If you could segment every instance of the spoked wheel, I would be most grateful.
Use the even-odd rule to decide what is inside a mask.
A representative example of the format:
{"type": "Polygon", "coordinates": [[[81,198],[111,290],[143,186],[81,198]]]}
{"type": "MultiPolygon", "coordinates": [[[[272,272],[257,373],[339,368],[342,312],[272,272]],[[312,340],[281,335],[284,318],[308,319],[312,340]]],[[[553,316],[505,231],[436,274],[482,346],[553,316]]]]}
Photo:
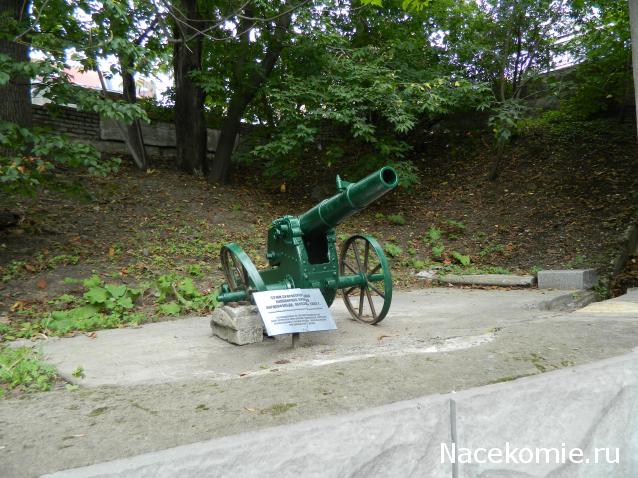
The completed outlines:
{"type": "Polygon", "coordinates": [[[389,310],[392,298],[392,282],[390,269],[386,258],[380,245],[373,237],[364,235],[356,235],[349,238],[344,244],[341,251],[339,265],[340,276],[353,275],[359,275],[365,278],[365,284],[361,286],[355,286],[343,290],[344,303],[354,319],[369,324],[376,324],[383,320],[389,310]]]}
{"type": "Polygon", "coordinates": [[[246,295],[246,300],[252,301],[252,293],[256,291],[265,291],[266,287],[258,271],[246,253],[236,243],[231,243],[222,247],[220,254],[220,259],[225,277],[230,291],[245,291],[246,295]]]}

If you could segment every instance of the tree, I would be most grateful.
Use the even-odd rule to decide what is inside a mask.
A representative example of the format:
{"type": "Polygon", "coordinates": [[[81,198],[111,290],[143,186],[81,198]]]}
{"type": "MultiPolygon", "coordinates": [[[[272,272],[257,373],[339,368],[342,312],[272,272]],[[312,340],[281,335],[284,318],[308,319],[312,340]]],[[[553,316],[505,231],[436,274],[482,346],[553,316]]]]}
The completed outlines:
{"type": "Polygon", "coordinates": [[[303,172],[303,162],[311,155],[319,155],[327,167],[350,158],[350,165],[371,170],[383,164],[392,163],[400,167],[408,178],[415,168],[405,159],[410,148],[407,140],[408,134],[420,126],[426,128],[451,111],[472,110],[481,106],[487,94],[484,84],[471,84],[441,56],[438,47],[431,45],[429,36],[438,29],[438,11],[423,10],[406,18],[405,12],[399,8],[367,9],[355,4],[349,12],[342,3],[334,2],[318,15],[309,15],[295,21],[295,35],[283,53],[276,70],[259,94],[259,101],[251,105],[246,116],[251,122],[263,125],[260,129],[264,139],[254,146],[250,156],[265,163],[265,174],[275,181],[292,177],[303,172]]]}
{"type": "Polygon", "coordinates": [[[632,80],[632,55],[629,11],[625,0],[598,0],[582,4],[575,12],[578,20],[578,34],[574,36],[568,44],[570,51],[576,62],[572,75],[573,81],[567,83],[570,87],[564,103],[573,114],[582,117],[587,117],[605,112],[619,113],[621,121],[625,116],[626,107],[631,100],[632,80]]]}
{"type": "Polygon", "coordinates": [[[183,171],[193,174],[204,175],[208,174],[208,164],[206,159],[207,149],[207,131],[204,116],[204,103],[205,95],[201,86],[195,81],[194,74],[201,72],[201,64],[202,50],[204,38],[199,29],[203,24],[197,0],[181,0],[177,7],[172,7],[174,39],[173,60],[175,88],[175,124],[178,167],[183,171]]]}
{"type": "MultiPolygon", "coordinates": [[[[4,55],[14,62],[29,62],[28,45],[21,41],[17,41],[16,36],[24,29],[28,19],[29,1],[17,0],[0,0],[0,55],[4,55]]],[[[29,78],[22,75],[11,77],[6,83],[0,80],[0,96],[2,100],[0,104],[0,120],[15,123],[24,127],[32,126],[31,95],[29,78]]]]}
{"type": "MultiPolygon", "coordinates": [[[[631,31],[632,47],[632,62],[633,70],[634,92],[634,101],[636,113],[637,129],[638,127],[638,3],[634,0],[629,0],[629,7],[631,31]]],[[[637,142],[638,140],[638,129],[637,131],[637,142]]]]}
{"type": "Polygon", "coordinates": [[[271,22],[267,23],[261,34],[264,39],[265,46],[262,55],[248,56],[250,50],[250,32],[255,26],[256,19],[252,8],[245,7],[238,23],[240,34],[238,39],[239,49],[245,53],[236,60],[231,77],[231,86],[232,92],[223,122],[211,172],[211,179],[222,182],[227,180],[232,154],[243,116],[248,106],[274,69],[276,63],[284,47],[284,40],[288,34],[294,7],[292,2],[284,1],[271,22]]]}
{"type": "Polygon", "coordinates": [[[112,54],[114,46],[127,44],[127,40],[107,35],[92,24],[93,19],[104,13],[102,6],[117,7],[119,2],[81,3],[77,5],[89,9],[81,12],[70,8],[65,0],[32,0],[30,13],[16,9],[14,3],[4,2],[13,8],[1,18],[6,28],[2,32],[3,49],[13,54],[0,53],[0,88],[6,88],[17,98],[0,118],[0,189],[31,193],[46,181],[55,181],[54,171],[59,167],[82,167],[95,174],[108,174],[117,164],[116,160],[101,160],[97,151],[91,146],[45,131],[41,128],[31,128],[20,112],[30,110],[30,86],[34,87],[55,104],[75,104],[79,110],[96,112],[102,116],[129,123],[138,118],[146,118],[144,111],[138,106],[119,100],[114,100],[97,92],[78,87],[71,82],[65,71],[68,53],[86,69],[96,68],[101,53],[112,54]],[[27,53],[29,47],[39,51],[38,58],[30,59],[27,53]]]}

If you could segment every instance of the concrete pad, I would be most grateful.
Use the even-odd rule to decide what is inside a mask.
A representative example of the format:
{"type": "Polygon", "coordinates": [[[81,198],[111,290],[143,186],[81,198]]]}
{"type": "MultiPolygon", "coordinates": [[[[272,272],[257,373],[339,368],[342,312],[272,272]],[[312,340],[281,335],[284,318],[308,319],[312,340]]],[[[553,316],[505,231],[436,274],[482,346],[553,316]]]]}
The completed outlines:
{"type": "MultiPolygon", "coordinates": [[[[61,347],[72,346],[82,361],[71,355],[65,358],[70,368],[85,364],[91,381],[96,371],[91,350],[102,364],[109,345],[118,351],[113,363],[101,369],[121,382],[68,389],[61,385],[53,391],[0,400],[0,476],[4,478],[34,476],[243,433],[257,434],[266,428],[350,413],[435,394],[451,394],[452,399],[467,389],[493,383],[507,385],[515,378],[592,362],[630,352],[638,345],[638,328],[635,320],[620,316],[582,316],[544,309],[548,301],[559,299],[559,292],[534,290],[486,291],[445,288],[399,293],[391,315],[377,328],[351,322],[321,340],[334,339],[331,346],[318,344],[320,334],[303,336],[300,349],[290,350],[290,340],[272,341],[238,347],[228,344],[224,350],[211,352],[211,341],[222,342],[192,329],[189,335],[175,323],[159,323],[132,330],[156,345],[145,345],[144,338],[122,347],[120,331],[99,331],[95,340],[84,337],[33,343],[36,347],[59,342],[61,347]],[[152,370],[129,381],[126,373],[137,374],[142,365],[152,370]],[[85,343],[86,349],[79,349],[73,342],[85,343]],[[163,374],[171,378],[163,383],[158,377],[163,374]],[[140,349],[150,357],[142,361],[140,349]],[[173,333],[166,338],[163,327],[173,333]]],[[[191,319],[200,329],[210,333],[206,319],[191,319]]],[[[500,474],[491,470],[483,476],[512,476],[507,470],[500,474]]],[[[494,407],[509,395],[494,395],[494,407]]]]}
{"type": "Polygon", "coordinates": [[[590,304],[573,312],[569,317],[586,320],[595,318],[606,319],[638,321],[638,289],[628,289],[626,294],[612,299],[590,304]]]}
{"type": "Polygon", "coordinates": [[[602,302],[591,304],[575,312],[581,315],[610,315],[615,316],[619,315],[624,316],[632,316],[638,320],[638,303],[626,301],[606,301],[602,302]]]}
{"type": "Polygon", "coordinates": [[[597,274],[594,269],[574,269],[572,270],[542,270],[537,273],[538,283],[539,289],[556,289],[560,290],[587,289],[593,288],[596,284],[598,280],[597,274]]]}
{"type": "Polygon", "coordinates": [[[462,275],[449,274],[438,277],[438,281],[447,283],[463,285],[483,285],[492,286],[515,287],[532,287],[536,282],[536,277],[531,275],[519,275],[497,274],[474,274],[462,275]]]}
{"type": "Polygon", "coordinates": [[[409,476],[447,476],[451,468],[439,459],[441,442],[451,445],[448,402],[440,397],[427,397],[421,400],[395,404],[354,414],[306,422],[290,426],[267,429],[257,433],[243,434],[223,439],[190,445],[130,459],[47,475],[53,477],[122,477],[133,476],[200,477],[204,476],[249,477],[275,476],[280,477],[409,476]]]}
{"type": "Polygon", "coordinates": [[[87,386],[148,384],[203,379],[223,380],[269,373],[268,363],[280,362],[279,369],[291,370],[380,357],[395,357],[413,354],[436,354],[476,347],[493,341],[499,328],[535,318],[550,303],[566,294],[554,291],[501,291],[427,289],[396,294],[389,316],[376,327],[352,321],[341,300],[337,300],[331,309],[338,327],[336,331],[302,334],[299,348],[292,350],[289,336],[237,347],[211,335],[208,317],[199,317],[149,324],[143,327],[100,331],[95,335],[49,340],[43,343],[43,352],[46,359],[57,367],[61,375],[69,381],[87,386]],[[82,379],[72,375],[79,366],[85,371],[82,379]]]}
{"type": "Polygon", "coordinates": [[[198,443],[48,475],[55,478],[163,477],[235,476],[239,477],[268,476],[295,477],[392,476],[473,477],[634,477],[638,472],[638,352],[584,366],[567,369],[506,383],[481,387],[443,396],[428,396],[340,416],[321,419],[198,443]],[[512,454],[514,462],[485,464],[486,452],[470,463],[461,458],[462,450],[494,449],[502,451],[501,458],[507,458],[507,449],[540,449],[538,462],[522,454],[512,454]],[[583,464],[560,459],[560,449],[582,449],[583,464]],[[452,442],[457,448],[451,459],[442,450],[452,450],[452,442]],[[545,454],[548,448],[555,448],[559,454],[545,454]],[[596,448],[610,450],[597,454],[596,448]],[[609,456],[611,463],[603,462],[609,456]]]}

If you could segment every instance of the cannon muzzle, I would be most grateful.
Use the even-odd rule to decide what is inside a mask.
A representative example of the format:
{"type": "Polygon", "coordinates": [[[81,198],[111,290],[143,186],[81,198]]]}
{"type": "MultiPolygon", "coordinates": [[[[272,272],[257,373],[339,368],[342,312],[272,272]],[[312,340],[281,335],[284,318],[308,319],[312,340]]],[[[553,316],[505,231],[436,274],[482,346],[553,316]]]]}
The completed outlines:
{"type": "Polygon", "coordinates": [[[326,199],[303,214],[299,218],[300,227],[304,234],[312,235],[326,231],[335,227],[346,218],[363,209],[397,186],[398,182],[398,175],[393,168],[386,166],[369,175],[356,183],[351,183],[341,180],[337,175],[337,188],[340,192],[331,198],[326,199]]]}

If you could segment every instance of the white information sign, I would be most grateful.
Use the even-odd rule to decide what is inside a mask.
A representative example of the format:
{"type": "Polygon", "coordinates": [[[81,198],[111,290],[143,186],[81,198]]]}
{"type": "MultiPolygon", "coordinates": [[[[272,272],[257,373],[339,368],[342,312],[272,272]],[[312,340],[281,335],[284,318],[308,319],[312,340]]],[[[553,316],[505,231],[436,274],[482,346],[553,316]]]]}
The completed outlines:
{"type": "Polygon", "coordinates": [[[337,328],[322,294],[319,289],[289,289],[273,291],[254,292],[253,296],[266,329],[269,336],[292,333],[333,330],[337,328]]]}

